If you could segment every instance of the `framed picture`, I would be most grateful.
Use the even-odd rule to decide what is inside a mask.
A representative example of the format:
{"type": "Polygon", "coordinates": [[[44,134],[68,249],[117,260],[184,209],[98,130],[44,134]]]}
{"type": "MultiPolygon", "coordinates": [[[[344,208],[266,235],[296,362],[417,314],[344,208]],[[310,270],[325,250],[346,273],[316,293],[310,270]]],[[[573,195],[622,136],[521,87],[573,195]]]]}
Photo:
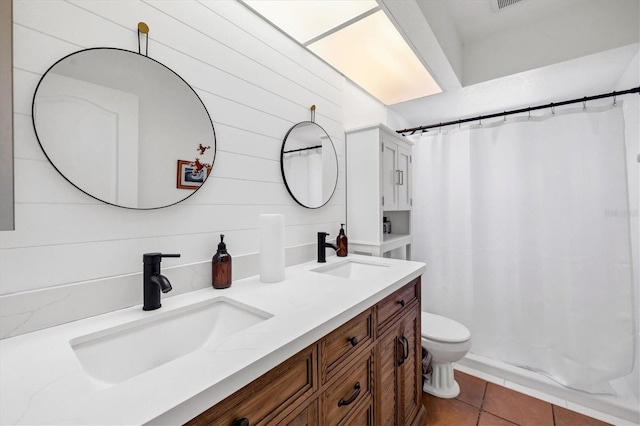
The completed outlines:
{"type": "Polygon", "coordinates": [[[184,160],[178,160],[177,167],[177,188],[194,190],[199,188],[203,184],[211,169],[207,167],[203,167],[197,172],[192,161],[184,160]]]}

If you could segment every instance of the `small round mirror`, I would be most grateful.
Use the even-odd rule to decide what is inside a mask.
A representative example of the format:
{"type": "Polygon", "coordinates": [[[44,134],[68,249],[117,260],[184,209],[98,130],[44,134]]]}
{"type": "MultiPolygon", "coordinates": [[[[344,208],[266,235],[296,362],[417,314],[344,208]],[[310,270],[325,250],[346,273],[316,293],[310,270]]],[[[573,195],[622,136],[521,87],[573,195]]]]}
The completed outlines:
{"type": "Polygon", "coordinates": [[[45,154],[61,175],[83,192],[105,203],[132,209],[154,209],[175,204],[192,195],[206,180],[215,159],[216,139],[212,121],[203,103],[190,85],[168,67],[146,56],[126,50],[110,48],[96,48],[78,51],[59,60],[42,76],[34,95],[32,113],[34,128],[39,142],[45,154]]]}
{"type": "Polygon", "coordinates": [[[295,125],[289,130],[284,139],[281,151],[281,168],[283,177],[287,190],[297,203],[308,208],[319,208],[328,202],[334,193],[337,184],[338,174],[338,164],[336,150],[329,136],[323,128],[314,122],[306,121],[295,125]]]}

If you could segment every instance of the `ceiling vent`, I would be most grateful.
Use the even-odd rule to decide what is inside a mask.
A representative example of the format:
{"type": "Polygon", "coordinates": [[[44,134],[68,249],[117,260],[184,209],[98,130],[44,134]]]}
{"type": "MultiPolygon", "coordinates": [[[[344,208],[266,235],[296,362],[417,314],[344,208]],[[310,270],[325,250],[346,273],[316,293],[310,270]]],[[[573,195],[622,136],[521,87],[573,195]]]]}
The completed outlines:
{"type": "Polygon", "coordinates": [[[513,5],[523,0],[491,0],[491,4],[493,12],[497,12],[505,8],[513,5]]]}

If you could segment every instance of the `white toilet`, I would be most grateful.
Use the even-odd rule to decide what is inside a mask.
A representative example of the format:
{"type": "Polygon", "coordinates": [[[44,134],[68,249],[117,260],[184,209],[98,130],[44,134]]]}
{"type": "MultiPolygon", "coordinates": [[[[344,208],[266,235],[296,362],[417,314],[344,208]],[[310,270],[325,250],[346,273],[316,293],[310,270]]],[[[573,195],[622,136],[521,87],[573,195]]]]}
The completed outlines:
{"type": "Polygon", "coordinates": [[[465,326],[451,319],[439,315],[428,313],[423,311],[421,324],[422,346],[433,355],[431,379],[425,380],[423,388],[424,392],[443,398],[453,398],[459,395],[460,391],[458,383],[454,380],[453,363],[463,358],[471,348],[471,333],[465,326]]]}

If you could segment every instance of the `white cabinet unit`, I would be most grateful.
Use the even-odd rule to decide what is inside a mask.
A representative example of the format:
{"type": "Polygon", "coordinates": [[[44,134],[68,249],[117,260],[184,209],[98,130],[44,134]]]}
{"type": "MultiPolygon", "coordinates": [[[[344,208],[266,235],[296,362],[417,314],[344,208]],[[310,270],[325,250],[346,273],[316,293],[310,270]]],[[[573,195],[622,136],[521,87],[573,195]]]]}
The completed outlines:
{"type": "Polygon", "coordinates": [[[350,250],[357,253],[382,256],[410,259],[410,246],[411,242],[410,219],[412,200],[412,164],[411,151],[412,143],[386,126],[381,124],[352,130],[346,132],[346,145],[347,227],[350,250]],[[392,224],[392,234],[383,233],[383,217],[388,217],[392,224]]]}
{"type": "Polygon", "coordinates": [[[405,147],[406,141],[397,141],[397,136],[381,132],[382,169],[381,167],[383,192],[382,205],[383,209],[387,211],[402,210],[411,210],[411,199],[411,149],[405,147]]]}

